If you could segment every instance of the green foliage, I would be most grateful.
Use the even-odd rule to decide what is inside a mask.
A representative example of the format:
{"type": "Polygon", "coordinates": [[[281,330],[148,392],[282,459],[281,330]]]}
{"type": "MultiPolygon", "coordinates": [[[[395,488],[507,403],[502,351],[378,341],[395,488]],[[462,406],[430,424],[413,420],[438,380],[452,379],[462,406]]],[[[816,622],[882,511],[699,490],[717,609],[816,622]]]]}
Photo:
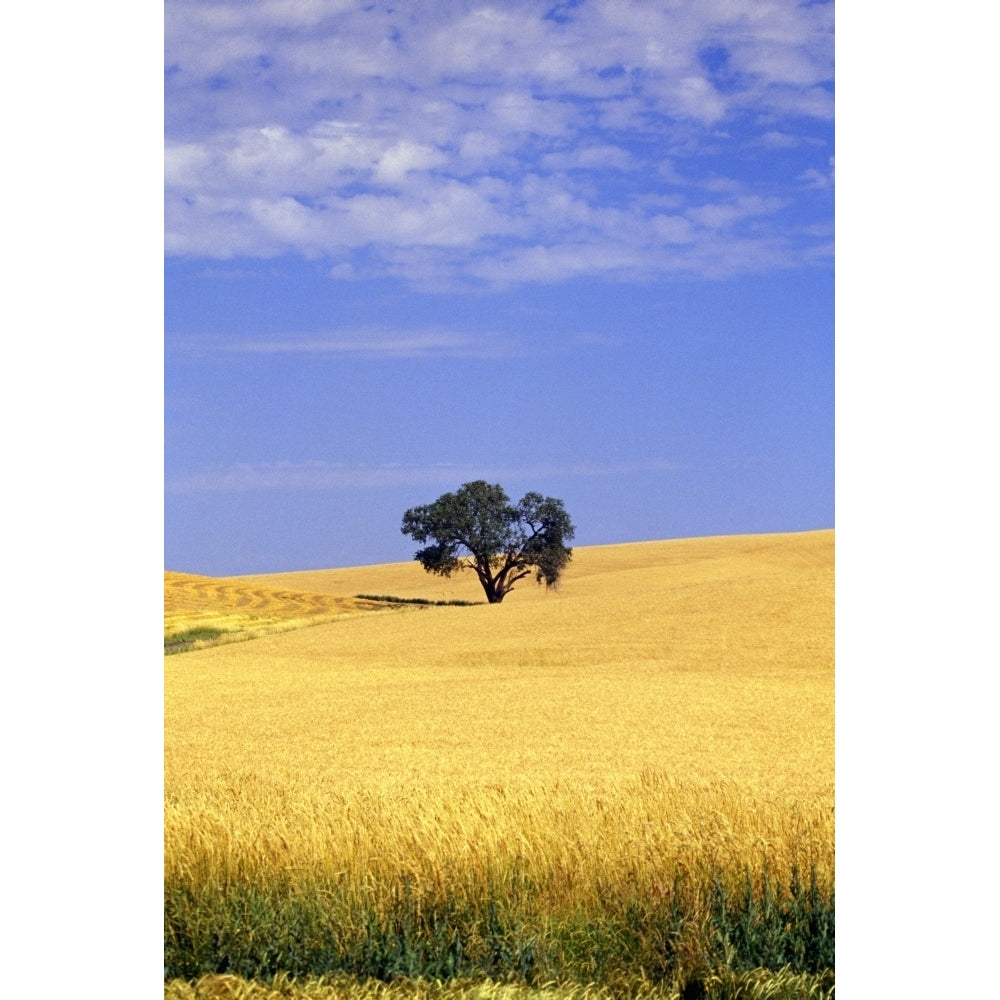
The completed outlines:
{"type": "Polygon", "coordinates": [[[459,892],[437,894],[404,875],[398,883],[359,887],[322,879],[264,885],[242,882],[201,886],[187,880],[165,886],[165,978],[191,980],[214,972],[258,979],[283,973],[296,977],[340,974],[389,982],[399,978],[437,980],[479,978],[532,985],[555,982],[599,985],[627,997],[650,985],[672,986],[688,997],[812,996],[832,993],[834,960],[834,899],[811,877],[805,884],[795,875],[789,885],[779,886],[765,870],[733,891],[718,874],[701,883],[679,874],[666,892],[653,899],[648,892],[620,885],[579,911],[548,910],[540,889],[524,870],[499,873],[484,881],[470,880],[459,892]],[[763,970],[782,974],[794,985],[771,992],[746,985],[763,970]]]}
{"type": "Polygon", "coordinates": [[[561,501],[530,491],[514,506],[501,486],[479,480],[464,485],[454,493],[446,493],[433,503],[409,509],[403,515],[401,530],[419,543],[432,542],[416,553],[414,558],[429,572],[448,577],[455,571],[471,569],[476,573],[490,603],[499,603],[518,581],[534,572],[539,585],[556,586],[573,552],[565,543],[574,537],[575,529],[561,501]]]}
{"type": "Polygon", "coordinates": [[[745,970],[761,967],[774,969],[787,967],[795,971],[814,972],[833,967],[835,954],[834,893],[826,897],[818,888],[815,872],[811,872],[808,884],[803,884],[799,872],[794,870],[788,892],[781,891],[765,870],[762,876],[762,889],[755,890],[748,875],[742,889],[731,894],[719,879],[713,884],[711,908],[714,931],[714,957],[728,969],[745,970]]]}

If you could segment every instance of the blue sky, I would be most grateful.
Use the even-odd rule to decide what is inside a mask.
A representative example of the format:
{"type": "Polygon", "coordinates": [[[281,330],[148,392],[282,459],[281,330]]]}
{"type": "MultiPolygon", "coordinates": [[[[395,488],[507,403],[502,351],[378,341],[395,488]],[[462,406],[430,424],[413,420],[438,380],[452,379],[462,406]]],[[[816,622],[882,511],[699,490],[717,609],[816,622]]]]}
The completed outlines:
{"type": "Polygon", "coordinates": [[[410,559],[415,545],[398,530],[403,511],[478,477],[502,483],[514,500],[530,489],[562,498],[577,526],[577,545],[714,534],[805,530],[834,527],[833,5],[784,2],[597,3],[448,3],[394,7],[334,0],[244,3],[168,1],[165,8],[166,254],[164,289],[165,561],[169,569],[219,575],[341,566],[410,559]]]}

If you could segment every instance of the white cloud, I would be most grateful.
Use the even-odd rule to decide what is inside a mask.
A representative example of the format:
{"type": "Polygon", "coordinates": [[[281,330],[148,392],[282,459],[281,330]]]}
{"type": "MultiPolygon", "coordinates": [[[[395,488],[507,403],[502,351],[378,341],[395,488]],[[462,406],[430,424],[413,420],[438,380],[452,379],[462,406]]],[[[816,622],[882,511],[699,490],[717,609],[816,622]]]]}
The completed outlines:
{"type": "Polygon", "coordinates": [[[692,242],[694,236],[693,227],[690,220],[678,216],[656,215],[651,218],[650,223],[654,231],[663,242],[669,244],[679,244],[692,242]]]}
{"type": "Polygon", "coordinates": [[[674,100],[676,105],[682,113],[709,123],[714,123],[722,119],[726,112],[726,101],[704,77],[685,77],[677,84],[674,100]]]}
{"type": "MultiPolygon", "coordinates": [[[[272,0],[248,5],[231,0],[167,0],[166,247],[170,254],[265,257],[290,252],[329,257],[331,274],[359,273],[353,254],[365,252],[368,273],[395,273],[422,282],[518,274],[533,260],[552,281],[565,274],[618,275],[634,259],[642,273],[697,272],[713,234],[724,229],[741,240],[731,262],[744,265],[752,234],[737,228],[753,217],[764,260],[783,239],[798,240],[801,260],[811,249],[805,224],[782,234],[774,209],[795,199],[819,197],[831,136],[832,4],[800,6],[792,0],[712,0],[672,7],[620,0],[569,7],[562,22],[543,19],[550,5],[532,0],[514,5],[473,6],[456,2],[410,10],[336,0],[272,0]],[[762,156],[792,148],[815,148],[818,163],[799,166],[799,181],[777,192],[740,177],[742,150],[762,156]],[[715,79],[704,52],[724,52],[726,76],[715,79]],[[704,189],[721,196],[702,204],[704,189]],[[664,216],[664,198],[675,202],[664,216]]],[[[813,213],[830,213],[825,201],[813,213]]]]}
{"type": "Polygon", "coordinates": [[[760,144],[768,148],[779,149],[792,148],[799,144],[795,136],[789,134],[778,130],[770,130],[762,135],[760,139],[760,144]]]}
{"type": "Polygon", "coordinates": [[[488,358],[508,357],[521,351],[520,347],[508,337],[498,333],[478,331],[474,333],[439,329],[403,330],[369,328],[321,333],[292,333],[264,338],[260,337],[244,340],[207,335],[171,338],[169,347],[171,351],[204,357],[247,354],[376,357],[428,358],[441,356],[488,358]]]}
{"type": "Polygon", "coordinates": [[[633,169],[638,165],[634,157],[626,150],[620,147],[608,144],[601,145],[582,146],[571,151],[546,154],[540,160],[541,166],[548,170],[563,170],[610,169],[624,171],[633,169]]]}
{"type": "Polygon", "coordinates": [[[496,285],[526,282],[551,282],[598,273],[613,274],[623,271],[641,273],[647,270],[648,264],[640,250],[626,245],[574,243],[565,243],[548,246],[536,246],[524,248],[482,260],[470,265],[470,272],[496,285]]]}
{"type": "Polygon", "coordinates": [[[447,156],[442,152],[426,145],[414,143],[404,139],[397,142],[380,156],[373,176],[377,183],[393,186],[401,186],[410,172],[418,170],[426,170],[447,162],[447,156]]]}
{"type": "Polygon", "coordinates": [[[833,187],[834,181],[834,161],[831,156],[828,170],[819,170],[814,168],[810,168],[800,174],[798,179],[804,186],[816,189],[825,190],[833,187]]]}
{"type": "Polygon", "coordinates": [[[209,172],[212,162],[212,155],[210,150],[204,146],[192,143],[181,143],[167,146],[165,152],[164,174],[166,186],[170,189],[178,190],[182,189],[197,190],[201,183],[201,179],[209,172]]]}
{"type": "Polygon", "coordinates": [[[474,129],[462,135],[459,141],[459,151],[461,156],[466,159],[476,161],[486,161],[496,158],[503,149],[504,145],[500,137],[485,132],[479,129],[474,129]]]}
{"type": "Polygon", "coordinates": [[[687,213],[688,217],[697,223],[713,230],[730,227],[738,221],[754,216],[765,215],[779,210],[788,203],[783,199],[774,197],[767,198],[752,195],[740,197],[728,202],[709,204],[690,209],[687,213]]]}
{"type": "Polygon", "coordinates": [[[321,461],[292,462],[244,463],[204,470],[200,472],[166,477],[165,487],[166,493],[183,494],[213,492],[250,492],[276,490],[319,490],[374,489],[426,484],[444,487],[456,487],[462,483],[482,479],[507,482],[534,479],[599,477],[648,472],[670,472],[682,467],[663,459],[656,458],[641,462],[605,464],[581,463],[570,465],[538,464],[527,466],[490,467],[471,463],[419,465],[415,464],[351,465],[321,461]]]}
{"type": "Polygon", "coordinates": [[[333,215],[327,234],[331,245],[359,246],[369,244],[403,247],[414,246],[437,247],[471,247],[487,236],[516,232],[519,227],[517,221],[497,211],[486,193],[471,185],[445,179],[441,184],[429,185],[402,196],[361,194],[354,197],[332,199],[325,203],[333,215]]]}
{"type": "Polygon", "coordinates": [[[570,119],[574,113],[572,107],[553,98],[539,99],[524,91],[509,91],[499,95],[487,104],[487,111],[499,133],[531,133],[542,135],[562,136],[568,134],[570,127],[570,119]]]}

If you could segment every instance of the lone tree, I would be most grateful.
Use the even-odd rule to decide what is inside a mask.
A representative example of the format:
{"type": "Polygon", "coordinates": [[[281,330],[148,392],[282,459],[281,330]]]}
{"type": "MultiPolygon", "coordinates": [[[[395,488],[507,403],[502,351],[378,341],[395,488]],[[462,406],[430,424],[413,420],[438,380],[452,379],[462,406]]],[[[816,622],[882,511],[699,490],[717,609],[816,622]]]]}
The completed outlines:
{"type": "Polygon", "coordinates": [[[418,542],[433,542],[414,555],[426,571],[449,577],[453,571],[471,568],[476,572],[490,604],[501,602],[517,581],[535,572],[538,583],[551,587],[556,585],[573,552],[564,543],[574,537],[575,529],[561,501],[530,491],[514,506],[502,487],[479,480],[462,485],[456,492],[443,494],[434,503],[409,509],[403,515],[401,531],[418,542]]]}

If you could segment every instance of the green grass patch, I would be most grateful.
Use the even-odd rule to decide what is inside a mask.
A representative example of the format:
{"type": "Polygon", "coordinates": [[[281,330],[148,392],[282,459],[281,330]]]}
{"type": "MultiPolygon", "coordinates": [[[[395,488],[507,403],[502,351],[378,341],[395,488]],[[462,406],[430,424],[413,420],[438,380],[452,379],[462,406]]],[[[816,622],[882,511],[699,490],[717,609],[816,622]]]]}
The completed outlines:
{"type": "Polygon", "coordinates": [[[219,624],[194,625],[180,631],[164,631],[164,652],[168,655],[225,644],[247,641],[260,637],[338,621],[362,613],[393,611],[393,604],[380,606],[374,601],[369,601],[368,605],[294,617],[226,614],[215,619],[219,624]]]}
{"type": "Polygon", "coordinates": [[[195,647],[195,643],[211,643],[228,634],[228,630],[208,627],[197,627],[191,629],[164,636],[164,653],[169,654],[182,652],[195,647]]]}

